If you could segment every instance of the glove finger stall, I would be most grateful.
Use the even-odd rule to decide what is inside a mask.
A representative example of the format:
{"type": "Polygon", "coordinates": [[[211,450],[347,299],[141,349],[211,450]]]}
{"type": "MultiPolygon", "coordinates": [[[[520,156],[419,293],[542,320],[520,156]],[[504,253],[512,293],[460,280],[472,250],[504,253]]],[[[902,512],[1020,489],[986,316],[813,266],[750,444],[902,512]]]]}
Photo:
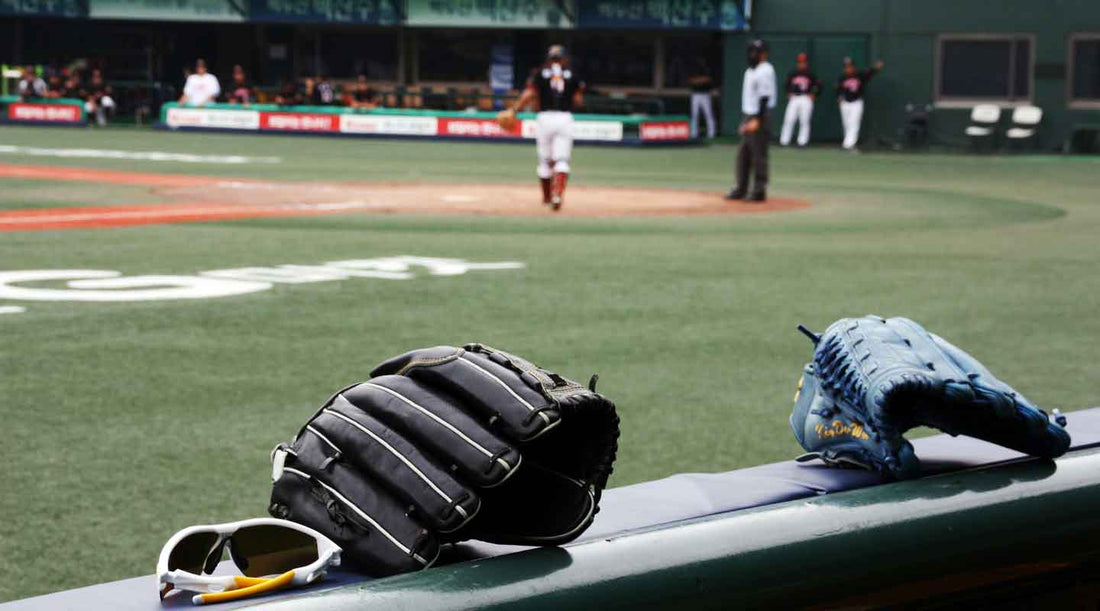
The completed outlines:
{"type": "Polygon", "coordinates": [[[425,568],[431,564],[439,554],[439,543],[429,532],[407,515],[403,504],[389,495],[383,488],[345,465],[331,462],[323,473],[319,468],[326,458],[320,447],[321,441],[304,437],[295,443],[296,458],[290,459],[273,485],[270,511],[273,516],[298,522],[316,529],[333,539],[362,570],[372,575],[381,576],[425,568]]]}
{"type": "Polygon", "coordinates": [[[443,346],[410,352],[385,362],[373,371],[372,376],[387,373],[402,375],[419,380],[432,387],[444,389],[460,398],[475,412],[510,438],[520,441],[533,439],[556,425],[560,417],[544,388],[556,386],[548,375],[533,365],[512,355],[476,344],[470,344],[465,349],[443,346]]]}
{"type": "Polygon", "coordinates": [[[509,477],[520,466],[521,455],[513,446],[489,431],[460,408],[455,398],[434,391],[412,379],[399,376],[380,376],[344,392],[343,396],[350,404],[372,416],[411,442],[431,453],[435,460],[453,470],[460,476],[479,488],[498,485],[509,477]]]}
{"type": "Polygon", "coordinates": [[[375,419],[355,407],[341,395],[335,398],[306,428],[306,433],[318,436],[329,446],[338,460],[352,466],[376,481],[383,482],[395,496],[415,507],[427,525],[446,533],[458,529],[478,512],[479,500],[475,493],[454,478],[449,472],[425,455],[410,442],[375,419]]]}

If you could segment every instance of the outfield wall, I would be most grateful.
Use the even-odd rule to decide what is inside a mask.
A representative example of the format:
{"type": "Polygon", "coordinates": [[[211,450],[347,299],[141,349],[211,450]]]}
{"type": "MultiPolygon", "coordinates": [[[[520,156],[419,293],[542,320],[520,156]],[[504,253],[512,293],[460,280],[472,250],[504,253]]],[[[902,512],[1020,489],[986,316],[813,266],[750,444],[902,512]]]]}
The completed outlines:
{"type": "MultiPolygon", "coordinates": [[[[160,127],[171,129],[195,129],[231,132],[262,132],[430,138],[469,138],[522,141],[535,139],[537,132],[536,114],[520,112],[516,126],[511,132],[501,129],[493,112],[460,112],[396,109],[354,110],[340,107],[254,105],[243,107],[239,105],[213,104],[198,108],[169,103],[162,105],[160,127]]],[[[613,144],[651,144],[688,143],[690,135],[687,116],[632,116],[576,114],[574,126],[574,139],[578,142],[613,144]]]]}
{"type": "Polygon", "coordinates": [[[16,96],[2,96],[0,100],[0,122],[14,124],[51,125],[86,125],[86,116],[82,101],[73,99],[54,99],[38,101],[24,102],[16,96]]]}
{"type": "MultiPolygon", "coordinates": [[[[964,2],[937,0],[917,3],[906,0],[820,0],[810,3],[799,0],[764,0],[756,3],[753,24],[756,34],[772,43],[773,61],[781,78],[794,64],[794,57],[801,49],[813,53],[813,67],[828,87],[814,112],[814,140],[840,138],[839,112],[832,91],[843,55],[850,55],[862,65],[879,58],[886,62],[885,71],[870,85],[864,125],[864,143],[879,138],[893,139],[904,123],[904,105],[933,103],[933,128],[940,142],[967,143],[962,131],[968,123],[971,104],[937,101],[936,84],[939,36],[956,34],[979,35],[1017,34],[1031,40],[1031,90],[1028,100],[1045,110],[1038,143],[1043,150],[1059,149],[1074,123],[1100,123],[1100,106],[1071,102],[1069,94],[1069,40],[1078,33],[1100,33],[1100,3],[1095,0],[987,0],[964,2]]],[[[729,33],[724,36],[725,74],[723,133],[735,134],[739,113],[740,87],[747,33],[729,33]]],[[[1002,126],[1007,126],[1012,105],[1003,102],[1002,126]]],[[[782,103],[773,120],[778,131],[783,109],[782,103]]]]}

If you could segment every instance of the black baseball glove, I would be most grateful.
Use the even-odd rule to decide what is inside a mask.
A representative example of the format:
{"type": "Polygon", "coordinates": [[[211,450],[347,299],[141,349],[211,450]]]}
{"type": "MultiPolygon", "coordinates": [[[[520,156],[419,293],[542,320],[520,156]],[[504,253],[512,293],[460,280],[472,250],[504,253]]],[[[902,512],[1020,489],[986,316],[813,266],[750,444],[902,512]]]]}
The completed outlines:
{"type": "Polygon", "coordinates": [[[508,353],[475,343],[461,348],[442,346],[412,351],[386,361],[373,370],[368,381],[345,388],[327,401],[298,433],[291,444],[281,444],[272,453],[274,482],[269,513],[304,524],[327,535],[344,549],[344,558],[364,573],[380,576],[425,568],[436,560],[442,544],[469,539],[508,544],[551,545],[572,541],[591,524],[616,455],[619,422],[613,403],[594,391],[595,376],[589,389],[508,353]]]}

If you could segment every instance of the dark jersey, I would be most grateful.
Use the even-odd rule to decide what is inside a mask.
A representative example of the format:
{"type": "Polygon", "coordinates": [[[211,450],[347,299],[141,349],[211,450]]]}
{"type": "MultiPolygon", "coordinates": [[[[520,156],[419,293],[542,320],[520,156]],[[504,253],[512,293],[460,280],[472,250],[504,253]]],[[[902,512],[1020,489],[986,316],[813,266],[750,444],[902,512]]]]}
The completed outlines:
{"type": "Polygon", "coordinates": [[[320,81],[315,84],[310,101],[314,105],[329,105],[335,103],[335,89],[332,84],[327,81],[320,81]]]}
{"type": "Polygon", "coordinates": [[[786,82],[786,93],[793,95],[811,95],[815,96],[819,95],[821,88],[821,82],[812,72],[795,70],[789,73],[786,82]]]}
{"type": "Polygon", "coordinates": [[[713,79],[707,70],[698,70],[689,79],[689,86],[693,93],[708,93],[714,88],[713,79]]]}
{"type": "Polygon", "coordinates": [[[66,86],[60,93],[62,98],[86,100],[88,96],[88,92],[78,85],[73,87],[66,86]]]}
{"type": "Polygon", "coordinates": [[[242,82],[238,83],[234,82],[231,87],[226,97],[228,102],[235,103],[247,104],[255,101],[256,97],[252,86],[246,82],[242,82]]]}
{"type": "Polygon", "coordinates": [[[868,68],[863,70],[859,70],[851,76],[842,74],[839,78],[837,83],[836,90],[839,96],[845,101],[856,101],[863,97],[866,84],[874,75],[877,72],[872,68],[868,68]]]}
{"type": "Polygon", "coordinates": [[[364,90],[356,88],[353,94],[353,98],[356,102],[365,103],[374,103],[379,97],[378,93],[372,88],[369,87],[364,90]]]}
{"type": "Polygon", "coordinates": [[[557,65],[551,65],[536,69],[532,73],[528,82],[537,92],[540,111],[558,111],[573,112],[574,95],[579,91],[583,91],[585,84],[575,72],[568,68],[557,65]]]}

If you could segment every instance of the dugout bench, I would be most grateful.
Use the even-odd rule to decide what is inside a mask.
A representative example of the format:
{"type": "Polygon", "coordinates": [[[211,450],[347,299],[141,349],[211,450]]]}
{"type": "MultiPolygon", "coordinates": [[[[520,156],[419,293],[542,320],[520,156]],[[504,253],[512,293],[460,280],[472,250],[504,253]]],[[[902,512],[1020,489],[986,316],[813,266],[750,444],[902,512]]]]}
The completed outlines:
{"type": "MultiPolygon", "coordinates": [[[[973,608],[1095,608],[1100,596],[1100,407],[1067,414],[1073,444],[1068,454],[1053,461],[1034,459],[978,440],[940,435],[913,441],[926,473],[919,479],[891,484],[870,472],[786,461],[717,474],[683,474],[606,491],[595,524],[577,540],[560,548],[530,548],[469,542],[455,546],[432,569],[379,580],[338,571],[314,587],[218,605],[213,608],[307,609],[630,608],[876,607],[898,605],[935,608],[965,604],[973,608]]],[[[160,603],[154,574],[1,604],[0,611],[39,611],[58,609],[150,610],[191,607],[190,594],[179,592],[160,603]]],[[[225,561],[217,572],[234,570],[225,561]]]]}

